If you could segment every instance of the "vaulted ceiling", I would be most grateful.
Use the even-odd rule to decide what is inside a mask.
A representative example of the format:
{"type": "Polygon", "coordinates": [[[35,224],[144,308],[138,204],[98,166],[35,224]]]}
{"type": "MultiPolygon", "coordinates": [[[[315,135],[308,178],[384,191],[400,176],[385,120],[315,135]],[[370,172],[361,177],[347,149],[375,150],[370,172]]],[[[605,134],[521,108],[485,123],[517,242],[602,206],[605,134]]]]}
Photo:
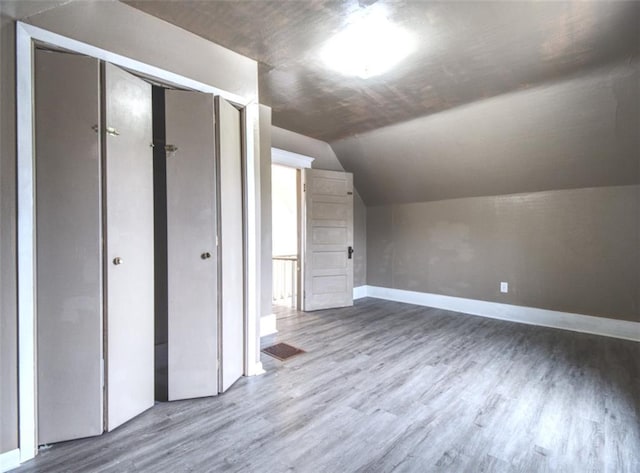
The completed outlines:
{"type": "Polygon", "coordinates": [[[326,141],[332,141],[417,117],[442,111],[466,103],[520,89],[614,60],[632,57],[638,53],[639,2],[442,2],[373,0],[327,1],[322,0],[162,1],[126,1],[126,3],[258,61],[261,102],[272,106],[275,125],[326,141]],[[416,36],[418,48],[391,72],[367,80],[345,76],[327,69],[320,59],[320,50],[327,39],[373,8],[416,36]]]}
{"type": "Polygon", "coordinates": [[[354,173],[354,183],[367,206],[573,188],[640,184],[640,2],[611,1],[441,2],[381,0],[319,1],[250,0],[236,1],[127,1],[131,5],[259,61],[260,99],[272,107],[274,125],[329,142],[345,169],[354,173]],[[344,76],[327,68],[319,56],[326,40],[374,8],[417,37],[417,49],[389,73],[368,79],[344,76]]]}

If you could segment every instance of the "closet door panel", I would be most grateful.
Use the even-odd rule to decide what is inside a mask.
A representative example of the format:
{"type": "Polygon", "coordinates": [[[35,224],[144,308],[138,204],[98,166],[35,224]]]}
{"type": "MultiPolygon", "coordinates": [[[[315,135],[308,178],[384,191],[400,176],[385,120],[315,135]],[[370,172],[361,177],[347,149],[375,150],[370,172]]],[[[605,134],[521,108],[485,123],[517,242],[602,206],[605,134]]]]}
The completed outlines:
{"type": "Polygon", "coordinates": [[[152,113],[151,86],[142,80],[107,63],[104,67],[104,124],[106,128],[105,145],[106,267],[107,387],[107,429],[111,430],[152,406],[154,402],[154,303],[153,198],[152,113]]]}
{"type": "Polygon", "coordinates": [[[218,260],[216,248],[216,203],[215,184],[214,109],[213,96],[196,92],[166,90],[165,95],[167,198],[168,337],[168,400],[174,400],[216,395],[218,391],[217,357],[218,353],[217,308],[217,282],[218,260]]]}
{"type": "Polygon", "coordinates": [[[36,275],[37,297],[37,385],[38,443],[43,444],[102,434],[103,429],[103,395],[101,377],[102,351],[102,298],[100,163],[100,140],[96,127],[99,122],[99,65],[97,60],[73,54],[35,50],[36,190],[37,268],[36,275]]]}
{"type": "Polygon", "coordinates": [[[244,260],[242,155],[241,116],[237,109],[220,97],[216,97],[216,110],[217,114],[216,135],[218,149],[220,197],[220,211],[221,299],[220,328],[221,332],[220,367],[221,392],[225,391],[242,375],[244,362],[244,260]]]}

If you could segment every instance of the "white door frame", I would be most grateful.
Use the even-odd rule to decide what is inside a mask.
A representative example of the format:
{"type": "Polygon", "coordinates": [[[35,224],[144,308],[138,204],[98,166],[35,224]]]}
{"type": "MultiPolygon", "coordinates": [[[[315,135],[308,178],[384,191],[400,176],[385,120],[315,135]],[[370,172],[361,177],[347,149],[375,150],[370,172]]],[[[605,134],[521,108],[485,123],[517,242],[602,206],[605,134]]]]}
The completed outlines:
{"type": "MultiPolygon", "coordinates": [[[[296,307],[297,310],[302,310],[303,306],[303,301],[302,296],[304,289],[304,259],[303,242],[305,237],[306,227],[305,221],[306,217],[304,210],[304,194],[300,188],[304,184],[301,170],[312,168],[312,163],[315,158],[275,147],[271,147],[271,164],[281,165],[297,169],[297,233],[298,261],[296,307]]],[[[271,322],[274,334],[276,331],[276,319],[275,314],[271,314],[271,322]]]]}
{"type": "Polygon", "coordinates": [[[17,174],[17,223],[18,335],[19,439],[20,463],[30,459],[37,455],[36,362],[35,242],[35,186],[33,57],[34,53],[34,41],[40,41],[109,62],[116,65],[157,78],[166,83],[220,96],[245,109],[243,128],[244,144],[243,162],[245,186],[245,205],[246,225],[244,231],[246,245],[245,274],[245,342],[244,346],[245,376],[263,373],[259,357],[259,284],[260,224],[258,210],[260,206],[259,166],[257,162],[259,141],[258,104],[256,99],[248,99],[189,78],[22,22],[16,22],[17,174]]]}

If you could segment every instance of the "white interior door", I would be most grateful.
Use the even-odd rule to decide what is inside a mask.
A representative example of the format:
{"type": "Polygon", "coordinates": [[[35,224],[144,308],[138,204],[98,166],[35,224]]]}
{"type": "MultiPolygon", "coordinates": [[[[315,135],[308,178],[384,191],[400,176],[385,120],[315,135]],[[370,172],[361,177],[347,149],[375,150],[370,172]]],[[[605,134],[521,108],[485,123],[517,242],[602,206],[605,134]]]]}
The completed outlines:
{"type": "Polygon", "coordinates": [[[174,400],[214,395],[218,393],[217,359],[218,355],[218,317],[217,284],[218,258],[216,246],[216,210],[214,126],[214,100],[212,95],[195,92],[166,90],[165,95],[165,113],[167,161],[166,166],[167,213],[168,341],[168,400],[174,400]]]}
{"type": "Polygon", "coordinates": [[[103,430],[102,341],[101,179],[100,140],[97,130],[100,118],[99,62],[84,56],[48,51],[37,50],[35,56],[35,108],[37,268],[37,382],[38,444],[44,444],[101,434],[103,430]]]}
{"type": "Polygon", "coordinates": [[[216,97],[216,139],[219,170],[220,258],[220,294],[221,298],[220,323],[220,392],[226,391],[243,373],[244,334],[244,280],[243,199],[242,168],[241,120],[240,111],[220,97],[216,97]]]}
{"type": "Polygon", "coordinates": [[[349,306],[353,305],[353,179],[352,173],[308,169],[303,169],[303,219],[304,223],[303,248],[303,310],[308,311],[349,306]]]}
{"type": "Polygon", "coordinates": [[[151,86],[142,80],[110,64],[104,64],[104,124],[106,128],[104,166],[105,171],[106,285],[106,313],[107,429],[111,430],[152,406],[154,402],[154,271],[152,126],[152,109],[151,86]]]}

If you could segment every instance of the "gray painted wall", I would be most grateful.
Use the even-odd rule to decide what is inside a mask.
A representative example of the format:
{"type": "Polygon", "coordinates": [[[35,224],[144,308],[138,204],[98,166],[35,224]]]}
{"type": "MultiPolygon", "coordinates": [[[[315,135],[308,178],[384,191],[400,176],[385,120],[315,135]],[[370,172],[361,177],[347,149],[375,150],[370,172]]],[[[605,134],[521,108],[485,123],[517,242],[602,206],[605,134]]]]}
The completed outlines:
{"type": "Polygon", "coordinates": [[[367,209],[362,199],[357,191],[354,194],[354,280],[354,287],[362,286],[367,284],[366,278],[367,274],[367,209]]]}
{"type": "Polygon", "coordinates": [[[258,96],[256,62],[116,1],[97,2],[72,2],[47,11],[41,10],[52,5],[39,2],[0,2],[1,13],[0,36],[2,40],[0,62],[1,111],[0,134],[1,139],[0,174],[0,262],[2,269],[0,276],[0,325],[1,329],[0,366],[2,378],[0,385],[0,453],[17,448],[17,394],[16,277],[15,160],[15,70],[14,19],[16,18],[43,28],[204,82],[224,90],[250,98],[258,96]]]}
{"type": "Polygon", "coordinates": [[[272,314],[272,217],[271,184],[271,108],[260,104],[259,116],[260,138],[260,172],[261,180],[260,184],[261,202],[261,211],[260,215],[261,225],[261,289],[260,316],[267,316],[272,314]]]}
{"type": "MultiPolygon", "coordinates": [[[[328,143],[277,127],[272,126],[272,146],[281,149],[315,158],[311,168],[324,170],[343,171],[345,170],[331,147],[328,143]]],[[[366,267],[367,263],[366,252],[366,208],[364,202],[354,187],[355,192],[354,199],[354,287],[366,284],[366,267]]]]}
{"type": "Polygon", "coordinates": [[[640,321],[640,185],[631,185],[459,199],[431,202],[369,207],[367,218],[368,263],[367,282],[371,285],[454,296],[634,321],[640,321]],[[500,281],[509,281],[509,294],[499,293],[500,281]]]}

